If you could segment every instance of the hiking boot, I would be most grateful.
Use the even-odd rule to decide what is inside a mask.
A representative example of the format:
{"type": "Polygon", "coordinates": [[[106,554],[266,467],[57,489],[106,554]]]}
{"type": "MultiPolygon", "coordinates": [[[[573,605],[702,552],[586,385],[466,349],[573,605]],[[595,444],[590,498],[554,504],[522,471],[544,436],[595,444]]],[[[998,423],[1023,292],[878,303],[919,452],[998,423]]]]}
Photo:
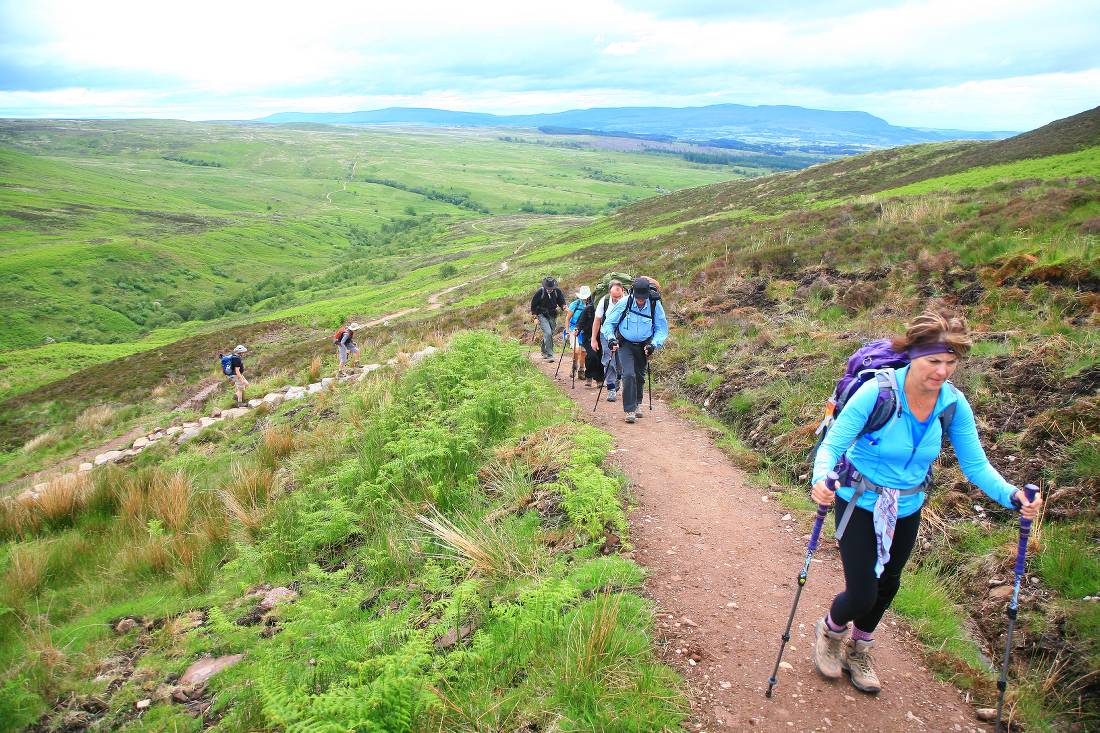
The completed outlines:
{"type": "Polygon", "coordinates": [[[815,625],[815,631],[816,639],[812,655],[814,664],[819,673],[826,678],[837,679],[842,677],[842,645],[848,635],[847,630],[840,632],[835,632],[828,628],[825,619],[821,617],[815,625]]]}
{"type": "Polygon", "coordinates": [[[625,421],[632,424],[635,423],[636,418],[634,414],[632,413],[627,413],[625,417],[625,421]]]}
{"type": "Polygon", "coordinates": [[[607,394],[606,400],[609,402],[615,402],[617,395],[617,388],[609,388],[607,394]]]}
{"type": "Polygon", "coordinates": [[[635,417],[639,419],[644,418],[645,416],[643,411],[639,410],[638,409],[635,413],[635,417]]]}
{"type": "Polygon", "coordinates": [[[861,691],[872,694],[877,694],[881,689],[881,683],[873,667],[873,658],[871,652],[874,642],[868,641],[849,639],[841,659],[842,668],[849,673],[852,684],[861,691]]]}
{"type": "Polygon", "coordinates": [[[552,356],[545,356],[544,354],[544,357],[545,361],[550,362],[554,362],[555,358],[552,356]]]}
{"type": "Polygon", "coordinates": [[[585,386],[586,388],[590,388],[594,385],[591,379],[586,379],[585,386]]]}

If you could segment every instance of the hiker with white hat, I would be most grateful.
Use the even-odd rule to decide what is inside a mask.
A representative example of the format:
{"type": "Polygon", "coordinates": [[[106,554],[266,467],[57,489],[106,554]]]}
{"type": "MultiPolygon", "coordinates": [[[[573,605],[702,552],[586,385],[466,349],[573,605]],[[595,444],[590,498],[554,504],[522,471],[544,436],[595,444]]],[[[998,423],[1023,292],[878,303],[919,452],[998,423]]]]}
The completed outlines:
{"type": "Polygon", "coordinates": [[[585,372],[584,363],[585,355],[579,337],[579,322],[591,295],[591,290],[589,286],[585,285],[578,288],[575,294],[575,299],[568,305],[568,320],[565,335],[566,340],[572,349],[573,359],[572,373],[576,378],[585,379],[585,372]]]}
{"type": "Polygon", "coordinates": [[[222,372],[233,384],[235,388],[236,401],[238,408],[244,404],[244,390],[249,384],[244,375],[245,370],[241,356],[249,351],[244,345],[239,344],[228,354],[218,353],[222,372]]]}
{"type": "Polygon", "coordinates": [[[337,346],[339,366],[340,370],[345,367],[349,353],[353,355],[353,366],[358,366],[360,358],[360,352],[359,348],[353,341],[355,332],[363,328],[363,324],[353,321],[351,323],[341,328],[334,334],[333,341],[337,346]]]}

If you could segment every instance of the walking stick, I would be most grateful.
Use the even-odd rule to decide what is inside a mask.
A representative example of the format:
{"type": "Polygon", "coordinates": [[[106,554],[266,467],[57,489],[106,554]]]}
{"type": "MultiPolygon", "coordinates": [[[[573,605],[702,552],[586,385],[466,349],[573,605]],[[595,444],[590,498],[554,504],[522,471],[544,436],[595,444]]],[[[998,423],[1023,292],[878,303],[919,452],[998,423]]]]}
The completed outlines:
{"type": "Polygon", "coordinates": [[[529,356],[533,351],[534,346],[537,340],[537,333],[539,329],[539,325],[540,324],[536,323],[533,329],[528,354],[529,356]]]}
{"type": "Polygon", "coordinates": [[[600,401],[600,397],[601,397],[604,385],[603,380],[601,380],[595,403],[591,412],[595,413],[600,401]]]}
{"type": "MultiPolygon", "coordinates": [[[[1019,522],[1019,537],[1015,569],[1015,579],[1013,592],[1006,613],[1008,617],[1008,622],[1005,647],[1000,675],[997,685],[999,691],[997,707],[995,730],[1000,733],[1002,729],[1002,712],[1007,683],[1008,666],[1011,652],[1014,627],[1017,616],[1018,598],[1022,578],[1025,568],[1027,548],[1032,521],[1021,516],[1019,522]]],[[[1029,503],[1034,500],[1039,491],[1038,487],[1032,484],[1027,484],[1023,489],[1029,503]]]]}
{"type": "Polygon", "coordinates": [[[574,344],[572,356],[571,379],[571,389],[575,389],[575,382],[577,371],[577,354],[576,347],[574,344]]]}
{"type": "Polygon", "coordinates": [[[563,338],[563,347],[555,372],[554,377],[557,381],[559,371],[564,355],[567,345],[567,341],[563,338]]]}
{"type": "Polygon", "coordinates": [[[651,413],[653,409],[652,371],[651,356],[647,361],[646,370],[647,370],[648,388],[649,410],[651,413]]]}
{"type": "MultiPolygon", "coordinates": [[[[786,626],[781,638],[781,644],[772,674],[769,679],[766,697],[771,698],[773,689],[777,682],[777,675],[785,648],[790,638],[790,632],[799,600],[807,579],[808,572],[813,555],[817,548],[824,520],[829,511],[829,506],[819,504],[809,542],[804,564],[797,580],[797,587],[793,602],[786,626]]],[[[839,486],[839,477],[835,471],[830,471],[827,475],[825,482],[826,487],[831,491],[835,492],[839,486]]]]}

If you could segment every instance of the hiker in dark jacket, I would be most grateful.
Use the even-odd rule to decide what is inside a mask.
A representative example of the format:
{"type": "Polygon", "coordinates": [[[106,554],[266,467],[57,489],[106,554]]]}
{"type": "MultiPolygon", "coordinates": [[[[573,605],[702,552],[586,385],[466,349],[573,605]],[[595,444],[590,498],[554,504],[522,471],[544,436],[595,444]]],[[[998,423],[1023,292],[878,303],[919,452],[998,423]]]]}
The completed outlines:
{"type": "Polygon", "coordinates": [[[554,331],[556,327],[556,318],[558,313],[566,308],[566,302],[563,293],[553,277],[545,277],[541,286],[533,295],[530,307],[531,314],[535,316],[537,321],[543,332],[542,351],[543,357],[548,361],[554,361],[554,331]]]}
{"type": "Polygon", "coordinates": [[[661,348],[668,335],[668,323],[662,303],[656,298],[652,282],[648,278],[638,277],[634,282],[629,295],[611,308],[601,328],[601,336],[605,338],[618,361],[622,386],[622,401],[627,423],[634,423],[636,419],[644,417],[644,413],[640,410],[648,360],[655,350],[661,348]]]}
{"type": "Polygon", "coordinates": [[[245,388],[250,385],[244,375],[245,368],[241,356],[247,352],[247,348],[240,344],[235,347],[230,355],[219,354],[219,358],[223,364],[223,372],[227,371],[225,366],[228,361],[228,372],[226,376],[234,386],[237,406],[241,407],[244,403],[245,388]]]}
{"type": "Polygon", "coordinates": [[[1024,518],[1035,519],[1042,501],[1041,495],[1029,502],[1025,493],[1006,481],[990,464],[979,441],[973,410],[963,394],[948,381],[971,346],[965,320],[948,310],[927,310],[909,324],[905,336],[893,339],[892,350],[909,358],[909,364],[883,376],[896,382],[897,409],[890,408],[890,419],[880,429],[861,435],[878,403],[881,389],[878,378],[870,378],[855,391],[825,435],[814,460],[812,497],[819,505],[834,505],[846,589],[835,597],[826,616],[817,622],[813,661],[823,677],[840,678],[846,669],[855,688],[874,694],[882,688],[871,658],[874,631],[899,590],[902,571],[916,542],[931,464],[940,454],[945,431],[965,476],[1005,508],[1018,507],[1024,518]],[[841,485],[835,494],[826,487],[825,476],[836,467],[841,485]]]}
{"type": "Polygon", "coordinates": [[[577,328],[579,341],[584,350],[584,375],[586,387],[593,387],[593,379],[598,382],[604,380],[604,370],[601,361],[601,353],[598,347],[598,335],[593,334],[595,318],[595,307],[593,297],[590,293],[585,301],[585,305],[577,322],[577,328]]]}

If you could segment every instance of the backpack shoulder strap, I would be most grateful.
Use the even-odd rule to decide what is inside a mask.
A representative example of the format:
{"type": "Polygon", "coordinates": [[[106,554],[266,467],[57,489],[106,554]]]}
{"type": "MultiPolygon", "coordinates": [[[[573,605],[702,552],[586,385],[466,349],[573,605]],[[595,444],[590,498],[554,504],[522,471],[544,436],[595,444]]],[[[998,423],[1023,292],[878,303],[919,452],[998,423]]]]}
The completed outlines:
{"type": "Polygon", "coordinates": [[[859,437],[875,432],[885,427],[890,420],[895,417],[900,407],[897,383],[894,369],[890,368],[875,370],[875,378],[879,393],[874,406],[863,428],[860,432],[859,437]]]}
{"type": "MultiPolygon", "coordinates": [[[[939,420],[941,424],[942,433],[947,436],[948,434],[956,412],[957,405],[957,401],[953,401],[952,403],[946,406],[939,416],[939,420]]],[[[954,394],[958,390],[947,381],[947,384],[954,394]]]]}

